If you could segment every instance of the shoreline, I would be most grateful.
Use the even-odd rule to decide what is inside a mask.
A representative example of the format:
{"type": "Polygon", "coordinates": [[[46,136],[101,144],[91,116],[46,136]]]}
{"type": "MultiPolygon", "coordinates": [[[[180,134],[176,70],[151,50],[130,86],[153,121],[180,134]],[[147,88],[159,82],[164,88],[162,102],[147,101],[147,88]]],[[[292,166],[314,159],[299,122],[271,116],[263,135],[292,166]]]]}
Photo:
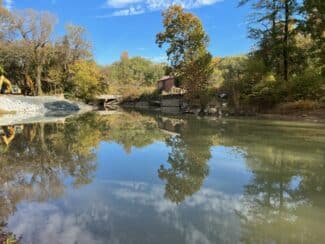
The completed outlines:
{"type": "Polygon", "coordinates": [[[263,119],[273,120],[288,121],[296,121],[318,123],[325,123],[325,110],[321,110],[323,111],[323,114],[322,115],[312,114],[302,114],[298,113],[294,114],[285,114],[265,113],[258,114],[253,117],[255,117],[263,119]]]}
{"type": "Polygon", "coordinates": [[[120,106],[127,111],[150,112],[161,114],[179,116],[196,116],[204,118],[217,119],[227,118],[244,119],[271,120],[277,121],[292,122],[299,122],[310,123],[325,124],[325,109],[320,108],[315,110],[305,111],[300,111],[292,112],[287,114],[279,113],[263,113],[231,114],[219,116],[215,114],[208,114],[200,115],[193,113],[185,113],[181,111],[176,112],[171,109],[162,110],[161,108],[151,107],[138,107],[120,106]]]}
{"type": "MultiPolygon", "coordinates": [[[[0,126],[19,124],[43,122],[45,123],[54,122],[58,120],[61,121],[69,117],[93,111],[100,111],[97,107],[86,104],[82,102],[68,100],[61,97],[51,96],[33,97],[0,95],[0,126]]],[[[227,112],[223,115],[213,114],[205,114],[201,116],[194,113],[185,113],[181,108],[173,107],[158,107],[160,108],[149,106],[125,106],[121,104],[118,106],[128,111],[151,112],[169,115],[186,116],[190,115],[213,119],[231,118],[234,119],[248,119],[284,121],[314,123],[321,124],[325,124],[325,109],[321,108],[313,110],[303,111],[296,110],[286,114],[272,111],[263,113],[245,114],[235,114],[227,112]]],[[[109,110],[105,112],[109,112],[113,113],[117,110],[109,110]]]]}

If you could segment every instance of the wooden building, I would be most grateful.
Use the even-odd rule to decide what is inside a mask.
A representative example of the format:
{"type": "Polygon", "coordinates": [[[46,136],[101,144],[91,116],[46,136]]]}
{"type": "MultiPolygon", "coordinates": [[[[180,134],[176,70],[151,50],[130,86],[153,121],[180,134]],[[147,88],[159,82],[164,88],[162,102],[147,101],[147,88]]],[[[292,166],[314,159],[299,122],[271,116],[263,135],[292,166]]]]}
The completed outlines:
{"type": "Polygon", "coordinates": [[[168,93],[171,92],[172,88],[176,87],[175,85],[175,81],[174,77],[170,76],[165,76],[161,78],[157,83],[157,87],[160,92],[164,92],[163,91],[168,93]]]}

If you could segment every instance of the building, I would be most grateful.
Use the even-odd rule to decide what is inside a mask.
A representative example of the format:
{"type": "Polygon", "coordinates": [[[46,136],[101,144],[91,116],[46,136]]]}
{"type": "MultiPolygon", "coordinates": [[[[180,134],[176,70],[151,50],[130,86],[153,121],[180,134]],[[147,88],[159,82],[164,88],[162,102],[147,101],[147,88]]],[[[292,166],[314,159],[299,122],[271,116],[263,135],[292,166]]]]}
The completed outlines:
{"type": "Polygon", "coordinates": [[[176,87],[175,82],[175,78],[171,76],[165,76],[161,78],[157,83],[157,87],[160,92],[164,92],[168,93],[172,91],[172,88],[176,87]]]}

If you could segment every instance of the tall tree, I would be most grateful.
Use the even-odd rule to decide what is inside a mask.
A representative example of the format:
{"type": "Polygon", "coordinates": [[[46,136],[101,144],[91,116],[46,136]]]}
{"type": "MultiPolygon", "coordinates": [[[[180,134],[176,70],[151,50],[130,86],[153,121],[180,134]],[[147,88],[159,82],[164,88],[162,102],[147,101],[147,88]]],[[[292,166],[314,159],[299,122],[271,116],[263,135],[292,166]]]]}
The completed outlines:
{"type": "Polygon", "coordinates": [[[204,106],[204,98],[208,82],[213,71],[211,68],[212,60],[212,56],[207,50],[209,39],[205,31],[199,18],[191,13],[185,12],[182,6],[177,5],[173,5],[163,12],[163,23],[165,30],[157,34],[156,41],[159,47],[163,47],[165,43],[167,47],[166,53],[173,69],[174,75],[178,76],[183,87],[187,89],[187,94],[192,98],[199,98],[202,109],[204,106]]]}
{"type": "Polygon", "coordinates": [[[37,95],[42,95],[42,74],[44,66],[46,61],[47,55],[47,46],[50,42],[51,35],[53,31],[56,20],[55,16],[47,12],[38,12],[30,9],[14,13],[14,19],[15,27],[25,43],[26,47],[30,48],[32,52],[32,57],[34,66],[36,81],[37,95]]]}
{"type": "Polygon", "coordinates": [[[270,67],[271,71],[278,73],[280,69],[284,80],[288,81],[290,73],[290,61],[292,58],[292,54],[294,39],[294,30],[296,25],[296,21],[295,17],[298,12],[298,4],[296,0],[240,0],[239,7],[249,2],[252,2],[252,8],[254,12],[251,16],[251,24],[249,28],[250,37],[258,40],[259,51],[267,67],[270,67]]]}
{"type": "Polygon", "coordinates": [[[325,36],[324,32],[325,26],[325,2],[322,0],[304,0],[302,9],[302,12],[305,16],[303,23],[305,34],[310,35],[313,40],[313,47],[310,51],[313,56],[318,59],[318,64],[324,66],[325,62],[325,36]]]}
{"type": "Polygon", "coordinates": [[[91,50],[92,46],[90,42],[87,40],[86,35],[86,30],[84,27],[76,25],[70,24],[69,23],[66,27],[66,31],[67,33],[65,37],[65,40],[68,44],[71,50],[70,56],[71,54],[70,60],[73,62],[77,60],[84,59],[90,59],[92,58],[92,54],[91,50]]]}

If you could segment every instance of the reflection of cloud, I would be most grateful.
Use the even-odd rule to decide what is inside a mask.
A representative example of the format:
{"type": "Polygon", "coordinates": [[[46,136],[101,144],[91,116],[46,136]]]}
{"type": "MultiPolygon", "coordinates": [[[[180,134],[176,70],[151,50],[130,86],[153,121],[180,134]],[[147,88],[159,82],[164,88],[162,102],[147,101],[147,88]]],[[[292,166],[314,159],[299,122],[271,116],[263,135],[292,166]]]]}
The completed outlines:
{"type": "MultiPolygon", "coordinates": [[[[145,183],[120,182],[119,185],[123,186],[114,191],[115,195],[126,200],[153,207],[159,212],[170,211],[175,209],[177,205],[164,198],[164,191],[163,187],[159,186],[151,186],[145,183]]],[[[199,207],[207,211],[224,211],[233,212],[233,210],[240,211],[244,211],[242,204],[242,195],[229,195],[222,192],[218,191],[208,188],[204,188],[183,202],[182,206],[189,207],[199,207]]]]}
{"type": "Polygon", "coordinates": [[[166,226],[172,226],[180,235],[184,237],[187,243],[201,243],[208,244],[216,243],[216,239],[222,242],[234,243],[238,241],[240,236],[239,222],[235,212],[247,213],[247,209],[242,202],[242,195],[230,195],[208,188],[204,188],[186,200],[180,205],[172,203],[164,198],[164,189],[160,186],[153,186],[146,184],[120,182],[118,184],[123,187],[115,189],[113,194],[122,199],[145,206],[147,208],[153,208],[166,226]],[[195,211],[195,216],[201,219],[199,226],[196,219],[183,213],[184,209],[186,211],[195,211]]]}
{"type": "MultiPolygon", "coordinates": [[[[95,239],[95,235],[89,231],[87,229],[85,225],[86,221],[90,217],[84,215],[78,216],[70,214],[66,214],[56,206],[52,204],[46,203],[41,204],[37,203],[32,203],[23,206],[17,214],[16,214],[10,219],[9,226],[14,233],[18,236],[23,236],[24,243],[40,243],[55,244],[60,243],[64,244],[73,243],[95,243],[93,244],[106,243],[95,239]]],[[[113,240],[109,243],[118,243],[113,240]]]]}
{"type": "Polygon", "coordinates": [[[150,235],[161,235],[161,228],[171,234],[165,241],[177,239],[182,240],[186,243],[200,243],[207,244],[219,242],[236,243],[240,237],[240,224],[234,211],[244,211],[240,195],[230,195],[208,188],[204,188],[179,205],[175,204],[164,198],[164,185],[155,185],[139,182],[104,181],[100,185],[86,191],[65,199],[62,208],[52,203],[31,203],[21,205],[15,215],[9,219],[9,229],[18,236],[23,236],[23,240],[27,243],[45,243],[49,244],[56,243],[124,243],[131,240],[132,234],[135,230],[142,233],[138,238],[139,243],[148,243],[146,233],[141,231],[150,229],[150,235]],[[125,233],[125,226],[136,221],[139,226],[125,233]],[[156,225],[160,228],[150,227],[156,225]],[[100,190],[105,188],[105,193],[100,190]]]}
{"type": "Polygon", "coordinates": [[[154,208],[158,213],[161,213],[174,210],[177,206],[177,205],[169,201],[164,198],[164,188],[157,186],[150,186],[147,184],[141,183],[143,184],[136,183],[132,183],[128,182],[119,184],[124,187],[122,187],[113,192],[119,198],[139,204],[154,208]]]}

